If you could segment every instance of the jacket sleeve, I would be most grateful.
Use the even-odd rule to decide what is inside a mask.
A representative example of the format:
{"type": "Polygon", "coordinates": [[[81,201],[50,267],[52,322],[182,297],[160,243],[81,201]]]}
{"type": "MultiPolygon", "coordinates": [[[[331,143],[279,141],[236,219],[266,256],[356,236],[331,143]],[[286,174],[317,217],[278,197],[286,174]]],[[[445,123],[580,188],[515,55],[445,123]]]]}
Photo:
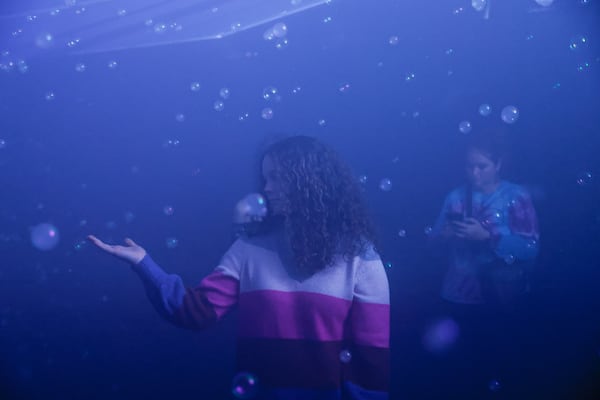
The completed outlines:
{"type": "Polygon", "coordinates": [[[508,207],[506,223],[492,228],[490,243],[495,254],[499,257],[505,259],[513,257],[515,260],[526,261],[531,261],[535,259],[539,251],[539,232],[537,216],[530,195],[524,190],[520,190],[509,203],[508,207]]]}

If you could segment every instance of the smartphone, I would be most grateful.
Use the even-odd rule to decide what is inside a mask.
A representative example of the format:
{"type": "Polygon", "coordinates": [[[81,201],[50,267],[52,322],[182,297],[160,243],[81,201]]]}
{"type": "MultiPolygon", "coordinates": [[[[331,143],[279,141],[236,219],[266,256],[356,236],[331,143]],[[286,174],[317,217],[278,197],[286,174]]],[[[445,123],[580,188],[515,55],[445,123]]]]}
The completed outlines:
{"type": "Polygon", "coordinates": [[[456,212],[450,212],[446,213],[446,220],[450,222],[461,221],[465,220],[464,219],[464,217],[462,213],[456,212]]]}

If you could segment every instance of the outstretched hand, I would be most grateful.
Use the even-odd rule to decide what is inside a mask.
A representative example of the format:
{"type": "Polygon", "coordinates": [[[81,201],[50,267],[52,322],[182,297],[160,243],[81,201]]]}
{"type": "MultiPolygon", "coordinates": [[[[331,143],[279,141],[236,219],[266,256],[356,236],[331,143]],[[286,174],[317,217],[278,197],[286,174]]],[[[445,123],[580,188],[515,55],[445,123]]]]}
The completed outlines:
{"type": "Polygon", "coordinates": [[[132,239],[126,238],[125,242],[128,246],[114,245],[110,245],[105,243],[93,235],[89,235],[88,240],[102,250],[118,258],[130,263],[135,264],[139,263],[146,255],[146,251],[140,246],[135,243],[132,239]]]}

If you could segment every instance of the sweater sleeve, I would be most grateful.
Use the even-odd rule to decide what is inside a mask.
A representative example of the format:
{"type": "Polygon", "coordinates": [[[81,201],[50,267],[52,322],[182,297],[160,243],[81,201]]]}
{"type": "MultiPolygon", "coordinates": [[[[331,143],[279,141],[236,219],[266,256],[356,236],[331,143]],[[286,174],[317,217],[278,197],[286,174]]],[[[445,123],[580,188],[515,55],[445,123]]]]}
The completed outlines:
{"type": "Polygon", "coordinates": [[[133,269],[140,277],[144,285],[149,300],[160,315],[170,322],[182,328],[198,330],[209,326],[218,320],[237,304],[239,292],[239,283],[240,269],[243,262],[243,245],[239,239],[230,248],[222,258],[218,266],[195,287],[190,288],[185,286],[180,276],[166,273],[148,254],[137,264],[133,265],[133,269]]]}
{"type": "Polygon", "coordinates": [[[390,372],[390,310],[389,287],[387,276],[379,255],[371,248],[361,256],[357,267],[353,297],[349,318],[349,349],[351,356],[351,361],[344,366],[345,370],[344,389],[352,400],[371,400],[388,399],[390,372]]]}

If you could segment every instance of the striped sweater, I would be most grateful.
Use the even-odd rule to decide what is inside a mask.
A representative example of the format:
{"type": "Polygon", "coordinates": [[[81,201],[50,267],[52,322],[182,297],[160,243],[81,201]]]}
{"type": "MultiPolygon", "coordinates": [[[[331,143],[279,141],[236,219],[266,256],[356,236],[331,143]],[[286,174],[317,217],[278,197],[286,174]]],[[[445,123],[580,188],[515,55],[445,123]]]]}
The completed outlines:
{"type": "Polygon", "coordinates": [[[187,289],[179,276],[165,273],[148,255],[133,267],[144,283],[147,295],[156,309],[164,318],[180,327],[197,330],[207,327],[221,319],[232,307],[239,307],[239,326],[237,349],[237,370],[251,373],[258,378],[260,390],[256,399],[317,399],[321,400],[338,399],[387,399],[389,382],[389,347],[390,313],[388,280],[380,258],[372,248],[348,262],[339,256],[332,265],[301,281],[292,278],[280,256],[277,234],[237,239],[223,256],[218,266],[195,287],[187,289]]]}

